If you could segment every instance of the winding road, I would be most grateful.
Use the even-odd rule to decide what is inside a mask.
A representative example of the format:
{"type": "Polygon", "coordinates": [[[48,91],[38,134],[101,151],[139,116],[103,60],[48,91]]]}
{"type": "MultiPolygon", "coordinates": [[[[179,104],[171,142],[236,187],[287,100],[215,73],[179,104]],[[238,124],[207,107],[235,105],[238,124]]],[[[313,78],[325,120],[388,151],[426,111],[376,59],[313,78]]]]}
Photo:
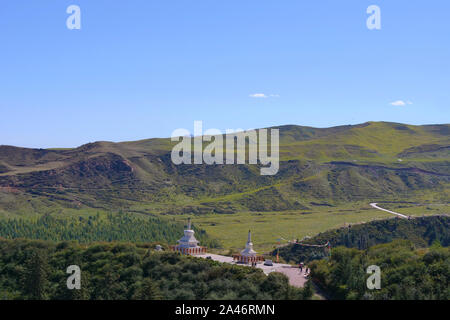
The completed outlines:
{"type": "Polygon", "coordinates": [[[370,203],[370,207],[371,206],[376,209],[384,211],[398,216],[402,218],[408,219],[410,217],[399,213],[382,208],[378,206],[377,207],[377,203],[370,203]]]}

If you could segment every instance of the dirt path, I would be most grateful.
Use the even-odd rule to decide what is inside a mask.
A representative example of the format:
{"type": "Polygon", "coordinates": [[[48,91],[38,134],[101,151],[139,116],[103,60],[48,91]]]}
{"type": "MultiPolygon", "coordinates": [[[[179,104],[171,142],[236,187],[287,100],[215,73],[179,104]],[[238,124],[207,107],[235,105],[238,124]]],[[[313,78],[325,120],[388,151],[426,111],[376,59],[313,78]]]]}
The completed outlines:
{"type": "Polygon", "coordinates": [[[380,210],[396,215],[402,218],[408,219],[409,217],[405,215],[392,211],[385,209],[382,208],[377,206],[377,203],[370,203],[370,204],[372,207],[377,209],[380,210]]]}

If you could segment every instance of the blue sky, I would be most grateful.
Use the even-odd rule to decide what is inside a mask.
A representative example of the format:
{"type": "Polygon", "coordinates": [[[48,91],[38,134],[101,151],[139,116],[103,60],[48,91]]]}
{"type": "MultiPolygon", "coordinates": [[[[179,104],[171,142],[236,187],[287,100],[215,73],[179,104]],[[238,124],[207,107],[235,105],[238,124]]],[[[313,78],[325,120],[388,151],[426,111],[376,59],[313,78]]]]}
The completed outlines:
{"type": "Polygon", "coordinates": [[[203,120],[204,128],[231,129],[244,129],[286,124],[295,124],[322,127],[371,121],[391,121],[415,124],[450,123],[450,2],[446,0],[420,1],[408,0],[278,1],[232,0],[222,1],[200,0],[145,1],[59,0],[5,0],[0,3],[0,105],[1,117],[0,144],[34,147],[71,147],[98,140],[120,141],[169,136],[177,128],[193,129],[193,120],[203,120]],[[69,30],[66,26],[66,8],[73,3],[81,8],[81,30],[69,30]],[[366,27],[367,7],[374,4],[381,8],[381,30],[370,30],[366,27]],[[406,105],[390,105],[396,101],[403,101],[406,105]],[[267,97],[250,97],[254,94],[263,94],[267,97]]]}

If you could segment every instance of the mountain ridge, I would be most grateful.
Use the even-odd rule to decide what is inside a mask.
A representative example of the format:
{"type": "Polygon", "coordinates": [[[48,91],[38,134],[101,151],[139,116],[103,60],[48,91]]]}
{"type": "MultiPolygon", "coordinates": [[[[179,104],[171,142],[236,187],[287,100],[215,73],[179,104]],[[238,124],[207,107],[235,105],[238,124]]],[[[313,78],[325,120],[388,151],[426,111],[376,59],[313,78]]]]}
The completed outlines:
{"type": "Polygon", "coordinates": [[[257,211],[299,210],[307,208],[310,201],[326,198],[330,203],[382,197],[393,198],[407,198],[425,191],[435,192],[443,199],[448,198],[448,187],[450,180],[450,124],[415,126],[406,124],[386,122],[367,122],[362,124],[320,128],[291,125],[272,127],[280,130],[280,170],[276,176],[260,177],[258,165],[174,165],[170,158],[171,149],[176,143],[167,138],[154,138],[135,141],[115,142],[99,141],[68,149],[34,149],[0,145],[0,212],[21,212],[27,208],[32,211],[45,211],[45,207],[77,207],[125,209],[137,204],[145,204],[146,211],[167,214],[194,212],[231,213],[244,210],[257,211]]]}

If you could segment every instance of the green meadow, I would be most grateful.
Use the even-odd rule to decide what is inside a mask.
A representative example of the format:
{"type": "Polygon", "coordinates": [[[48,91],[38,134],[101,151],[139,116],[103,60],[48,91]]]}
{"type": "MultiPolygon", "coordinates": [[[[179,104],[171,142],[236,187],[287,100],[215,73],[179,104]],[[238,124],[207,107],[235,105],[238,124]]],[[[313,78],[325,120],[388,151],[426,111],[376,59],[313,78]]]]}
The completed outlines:
{"type": "MultiPolygon", "coordinates": [[[[286,244],[288,240],[301,239],[305,237],[312,237],[318,233],[352,224],[362,223],[380,219],[395,218],[395,215],[372,208],[368,203],[357,202],[337,207],[316,207],[310,211],[262,212],[243,212],[227,215],[210,214],[193,217],[195,225],[204,230],[212,237],[218,239],[222,248],[212,250],[217,252],[226,253],[243,249],[246,243],[248,230],[252,230],[252,238],[255,249],[262,253],[271,252],[278,244],[278,239],[283,238],[280,244],[286,244]]],[[[379,206],[407,215],[415,216],[449,214],[450,210],[450,205],[389,205],[379,204],[379,206]]],[[[178,215],[175,220],[184,221],[191,215],[178,215]]]]}

